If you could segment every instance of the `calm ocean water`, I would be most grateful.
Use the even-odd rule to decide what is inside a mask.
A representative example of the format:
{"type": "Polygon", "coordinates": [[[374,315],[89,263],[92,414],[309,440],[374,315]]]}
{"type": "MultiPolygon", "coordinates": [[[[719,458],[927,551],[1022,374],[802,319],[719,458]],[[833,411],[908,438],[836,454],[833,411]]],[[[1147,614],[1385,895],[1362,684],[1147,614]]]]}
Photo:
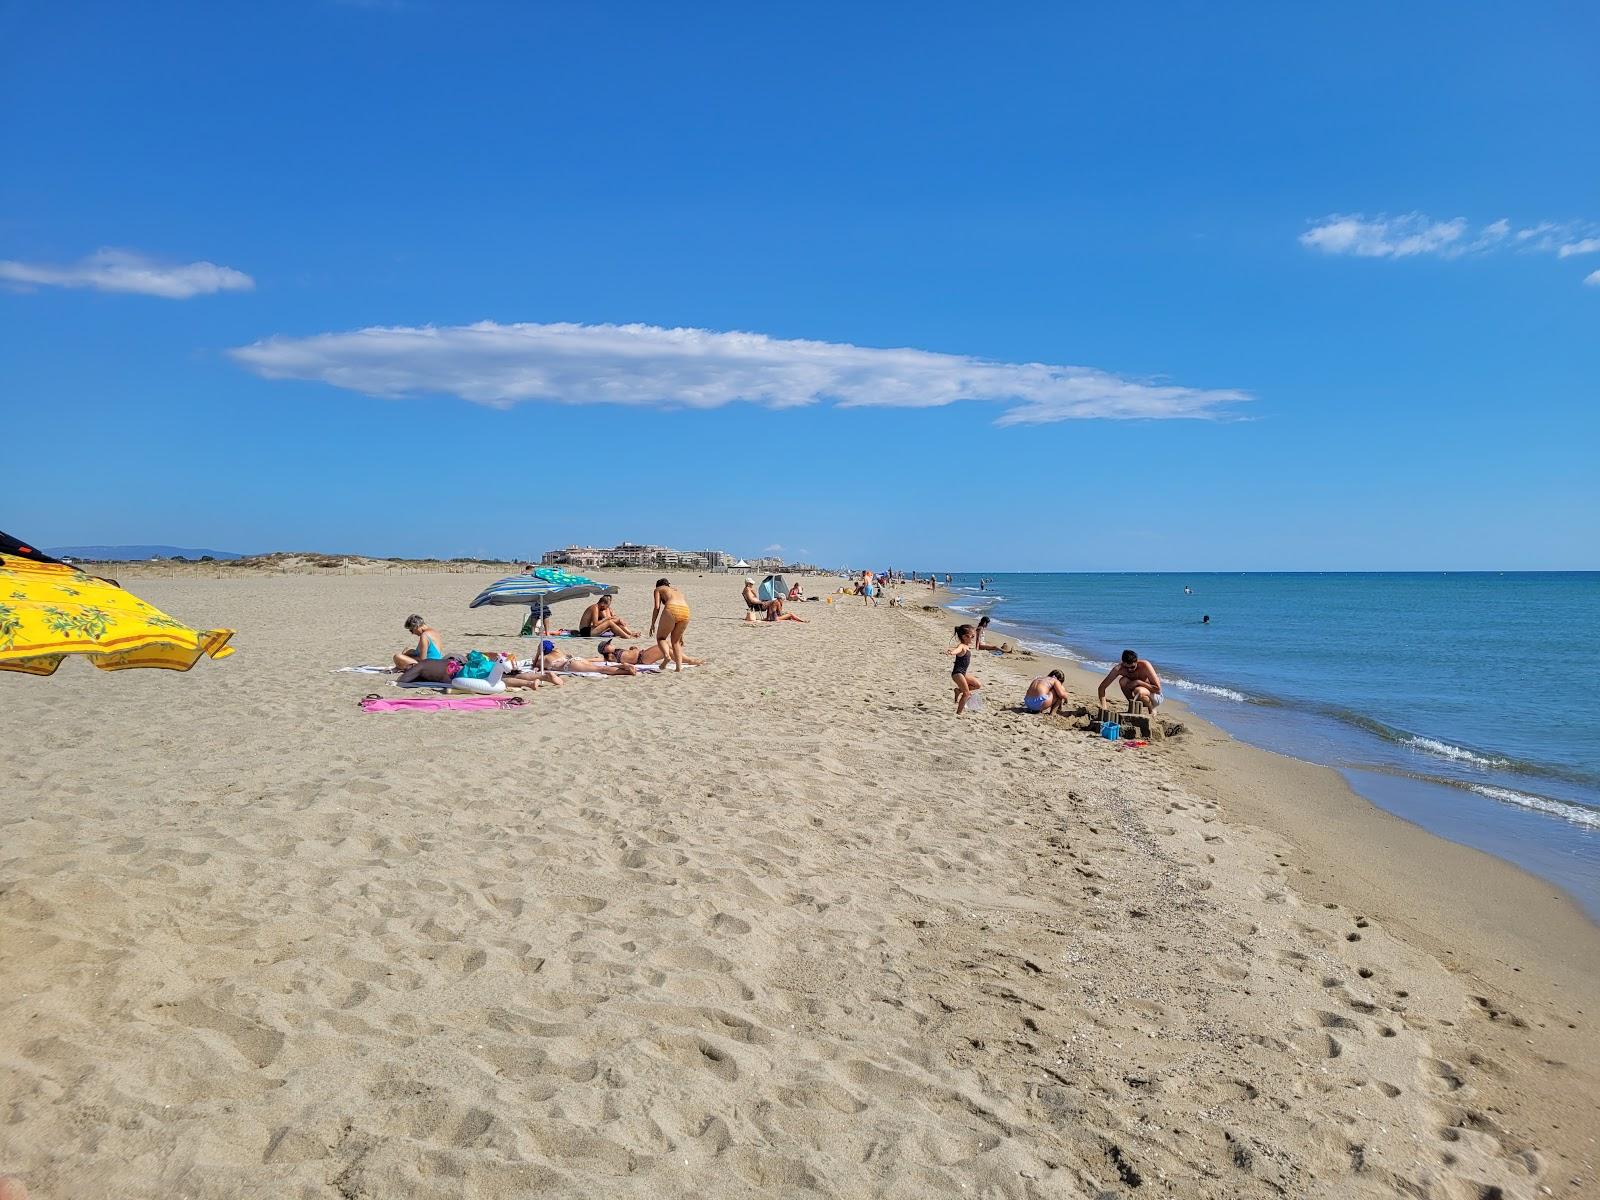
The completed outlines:
{"type": "Polygon", "coordinates": [[[1381,806],[1446,837],[1496,853],[1564,886],[1600,919],[1600,572],[1575,573],[1083,574],[999,574],[980,592],[976,575],[957,576],[958,608],[990,612],[995,624],[1039,649],[1102,666],[1127,646],[1156,663],[1170,694],[1245,741],[1341,769],[1357,789],[1381,806]]]}

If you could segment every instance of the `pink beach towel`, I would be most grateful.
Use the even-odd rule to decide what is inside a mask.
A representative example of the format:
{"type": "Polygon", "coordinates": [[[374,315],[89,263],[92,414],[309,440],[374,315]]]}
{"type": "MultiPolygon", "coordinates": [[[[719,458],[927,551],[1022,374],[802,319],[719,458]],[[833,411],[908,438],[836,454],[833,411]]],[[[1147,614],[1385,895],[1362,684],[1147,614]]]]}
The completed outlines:
{"type": "Polygon", "coordinates": [[[388,698],[369,696],[359,702],[362,709],[367,712],[389,712],[403,710],[415,710],[434,711],[448,709],[480,709],[516,707],[524,704],[523,697],[483,696],[451,696],[388,698]]]}

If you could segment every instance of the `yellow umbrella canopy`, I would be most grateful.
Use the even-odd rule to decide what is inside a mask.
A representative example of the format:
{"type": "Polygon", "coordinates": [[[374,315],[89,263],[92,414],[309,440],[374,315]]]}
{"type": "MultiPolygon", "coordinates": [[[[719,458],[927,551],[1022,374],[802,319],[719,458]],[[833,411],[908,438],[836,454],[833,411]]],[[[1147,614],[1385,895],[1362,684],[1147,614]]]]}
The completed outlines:
{"type": "Polygon", "coordinates": [[[234,652],[227,644],[235,632],[227,629],[195,631],[110,582],[88,575],[0,532],[0,669],[51,676],[66,656],[80,653],[102,670],[153,668],[187,671],[204,655],[219,659],[234,652]]]}

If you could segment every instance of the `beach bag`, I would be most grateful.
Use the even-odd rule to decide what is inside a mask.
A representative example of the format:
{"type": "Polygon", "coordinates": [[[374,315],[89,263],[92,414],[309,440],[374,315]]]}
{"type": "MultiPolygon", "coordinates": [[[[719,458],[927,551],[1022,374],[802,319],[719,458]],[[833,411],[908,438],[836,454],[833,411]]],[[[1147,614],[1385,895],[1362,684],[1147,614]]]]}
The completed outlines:
{"type": "Polygon", "coordinates": [[[488,679],[495,667],[495,662],[479,651],[474,650],[469,652],[456,675],[468,679],[488,679]]]}

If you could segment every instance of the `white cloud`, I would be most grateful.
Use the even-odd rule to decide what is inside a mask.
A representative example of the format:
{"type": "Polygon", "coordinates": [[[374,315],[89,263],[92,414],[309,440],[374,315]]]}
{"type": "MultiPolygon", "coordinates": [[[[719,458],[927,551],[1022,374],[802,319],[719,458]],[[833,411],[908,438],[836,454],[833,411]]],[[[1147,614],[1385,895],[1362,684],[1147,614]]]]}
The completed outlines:
{"type": "Polygon", "coordinates": [[[763,555],[768,555],[777,553],[783,551],[783,545],[775,543],[769,545],[762,550],[763,555]]]}
{"type": "Polygon", "coordinates": [[[1572,256],[1600,252],[1600,237],[1591,236],[1561,245],[1557,252],[1559,258],[1566,258],[1572,256]]]}
{"type": "Polygon", "coordinates": [[[1577,255],[1600,252],[1600,232],[1595,226],[1571,222],[1543,222],[1513,231],[1509,219],[1501,218],[1482,226],[1475,235],[1469,235],[1470,226],[1465,217],[1438,221],[1419,212],[1397,216],[1331,215],[1314,224],[1298,238],[1303,246],[1329,254],[1397,258],[1424,255],[1452,259],[1510,248],[1527,253],[1551,253],[1562,259],[1577,255]]]}
{"type": "Polygon", "coordinates": [[[1587,275],[1584,281],[1585,285],[1600,287],[1600,270],[1596,270],[1587,275]]]}
{"type": "Polygon", "coordinates": [[[1437,222],[1417,212],[1399,217],[1378,216],[1370,219],[1360,215],[1332,215],[1299,236],[1303,246],[1330,254],[1346,254],[1361,257],[1407,257],[1422,254],[1453,256],[1466,252],[1462,240],[1469,227],[1464,218],[1437,222]]]}
{"type": "Polygon", "coordinates": [[[1126,379],[1092,368],[1034,363],[1014,364],[912,349],[880,349],[814,341],[779,339],[760,334],[643,325],[507,324],[483,322],[469,326],[376,328],[298,338],[276,337],[229,351],[236,360],[265,378],[313,380],[381,398],[441,393],[499,408],[530,401],[583,405],[607,404],[664,408],[714,409],[738,401],[785,409],[832,401],[841,407],[938,407],[965,400],[1011,404],[997,420],[1000,425],[1034,424],[1073,419],[1215,418],[1249,396],[1233,389],[1202,389],[1126,379]]]}
{"type": "Polygon", "coordinates": [[[71,265],[53,265],[0,260],[0,280],[23,286],[54,286],[72,288],[90,288],[104,292],[133,293],[176,299],[227,290],[250,290],[255,286],[251,277],[234,269],[203,261],[186,264],[161,264],[135,252],[105,248],[71,265]]]}

